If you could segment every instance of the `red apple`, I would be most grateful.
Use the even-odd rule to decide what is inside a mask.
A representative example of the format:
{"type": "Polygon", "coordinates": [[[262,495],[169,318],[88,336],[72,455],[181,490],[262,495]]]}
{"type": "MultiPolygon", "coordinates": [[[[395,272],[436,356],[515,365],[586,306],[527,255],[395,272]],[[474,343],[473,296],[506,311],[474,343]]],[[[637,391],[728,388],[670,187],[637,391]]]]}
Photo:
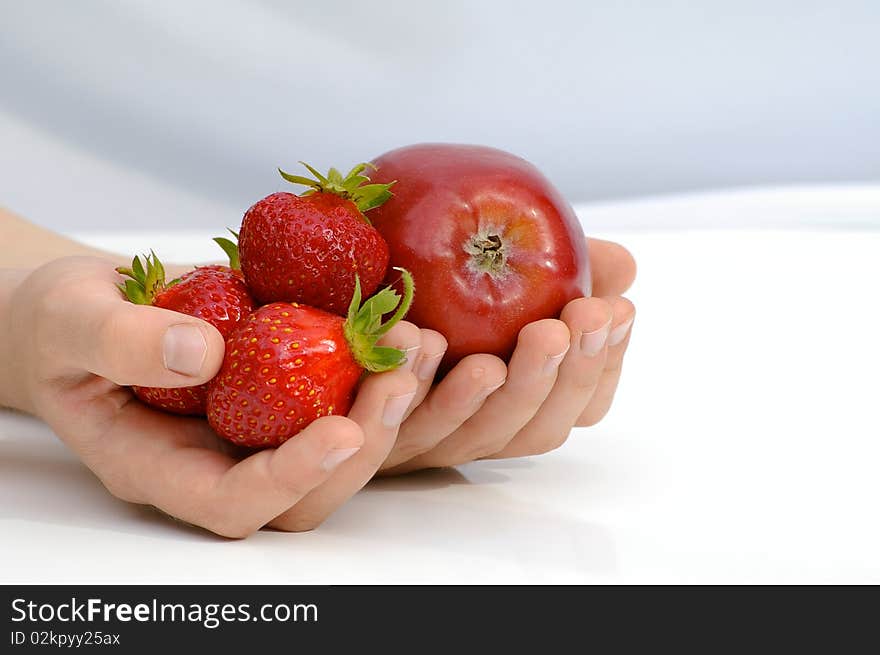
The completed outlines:
{"type": "Polygon", "coordinates": [[[422,327],[438,330],[450,344],[442,367],[447,370],[467,354],[491,353],[508,360],[521,328],[530,322],[557,316],[569,300],[590,294],[591,284],[585,237],[579,222],[569,203],[532,164],[507,152],[483,146],[448,144],[418,144],[395,149],[373,160],[377,170],[370,174],[372,183],[398,182],[391,188],[395,196],[371,212],[370,219],[389,244],[391,265],[410,270],[416,282],[415,299],[407,318],[422,327]]]}

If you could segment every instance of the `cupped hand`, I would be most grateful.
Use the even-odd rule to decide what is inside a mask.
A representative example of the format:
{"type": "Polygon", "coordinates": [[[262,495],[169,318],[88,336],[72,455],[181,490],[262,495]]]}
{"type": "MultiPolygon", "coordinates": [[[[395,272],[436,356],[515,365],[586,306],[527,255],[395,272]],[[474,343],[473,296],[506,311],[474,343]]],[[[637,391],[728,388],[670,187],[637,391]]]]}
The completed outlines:
{"type": "Polygon", "coordinates": [[[426,468],[453,466],[482,458],[503,458],[542,454],[563,445],[574,426],[590,426],[602,419],[610,408],[620,376],[623,358],[627,348],[635,311],[632,302],[620,296],[633,284],[636,268],[634,258],[620,244],[596,239],[588,239],[594,297],[576,299],[567,304],[558,319],[546,319],[529,324],[521,330],[515,351],[507,365],[497,357],[481,353],[464,358],[435,387],[430,385],[445,348],[445,340],[436,332],[422,330],[421,349],[413,364],[419,384],[412,411],[402,425],[396,443],[381,466],[380,473],[390,475],[426,468]]]}
{"type": "Polygon", "coordinates": [[[635,276],[635,265],[629,253],[615,243],[590,240],[594,298],[572,300],[558,319],[539,321],[524,328],[509,366],[489,355],[473,355],[460,362],[439,384],[431,385],[447,343],[440,334],[402,321],[383,340],[385,344],[408,350],[407,363],[397,371],[366,377],[348,417],[322,417],[281,447],[249,454],[216,437],[203,419],[167,415],[140,404],[126,388],[130,385],[181,387],[204,383],[217,372],[223,356],[224,342],[214,328],[201,320],[157,308],[133,305],[123,300],[114,285],[120,280],[110,261],[84,257],[58,259],[27,275],[17,286],[6,318],[8,378],[16,381],[12,405],[42,417],[115,496],[131,502],[152,505],[177,518],[229,537],[243,537],[265,526],[286,530],[313,529],[374,476],[458,464],[482,457],[511,457],[541,453],[562,445],[573,425],[592,425],[608,412],[616,387],[634,313],[633,305],[621,297],[635,276]]]}
{"type": "MultiPolygon", "coordinates": [[[[223,359],[224,344],[220,335],[210,324],[183,314],[125,302],[114,285],[121,280],[108,260],[85,257],[58,259],[25,276],[16,287],[7,311],[4,362],[9,362],[8,380],[16,380],[11,404],[43,418],[115,496],[130,502],[152,505],[179,519],[230,537],[243,537],[266,525],[294,531],[314,527],[369,480],[393,448],[400,423],[418,386],[415,375],[405,368],[366,378],[348,417],[322,417],[281,447],[248,454],[215,436],[203,419],[173,416],[151,409],[134,398],[127,385],[182,387],[204,383],[216,373],[223,359]]],[[[386,335],[386,343],[406,344],[415,353],[420,347],[421,332],[410,323],[400,323],[386,335]]]]}

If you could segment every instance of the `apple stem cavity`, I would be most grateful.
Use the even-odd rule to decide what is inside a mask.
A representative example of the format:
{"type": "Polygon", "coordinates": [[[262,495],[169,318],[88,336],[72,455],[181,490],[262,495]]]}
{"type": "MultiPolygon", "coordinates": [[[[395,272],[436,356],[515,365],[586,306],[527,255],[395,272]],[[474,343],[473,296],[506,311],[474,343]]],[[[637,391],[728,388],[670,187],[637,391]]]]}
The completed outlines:
{"type": "Polygon", "coordinates": [[[493,278],[500,278],[505,277],[508,271],[506,261],[508,254],[508,247],[500,235],[500,229],[493,227],[482,228],[464,244],[464,250],[471,256],[467,266],[475,272],[488,274],[493,278]]]}

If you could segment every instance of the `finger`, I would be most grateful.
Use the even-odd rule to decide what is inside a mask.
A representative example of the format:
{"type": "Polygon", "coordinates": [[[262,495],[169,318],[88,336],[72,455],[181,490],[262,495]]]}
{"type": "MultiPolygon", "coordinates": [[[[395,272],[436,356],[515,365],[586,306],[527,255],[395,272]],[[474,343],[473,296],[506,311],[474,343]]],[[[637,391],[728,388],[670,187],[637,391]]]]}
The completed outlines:
{"type": "Polygon", "coordinates": [[[434,375],[447,347],[446,339],[437,331],[420,329],[412,323],[402,321],[393,327],[380,341],[380,345],[402,349],[406,354],[406,359],[400,368],[414,372],[419,381],[415,396],[405,415],[405,417],[422,401],[430,388],[434,375]]]}
{"type": "Polygon", "coordinates": [[[122,385],[173,387],[191,386],[208,381],[218,370],[224,354],[224,342],[218,331],[205,321],[179,313],[149,306],[134,305],[123,299],[113,281],[120,279],[107,261],[86,259],[78,264],[75,293],[64,287],[53,287],[41,301],[38,320],[42,330],[41,341],[50,345],[57,365],[90,372],[122,385]]]}
{"type": "Polygon", "coordinates": [[[361,426],[364,436],[364,444],[358,453],[339,467],[331,478],[310,493],[298,503],[279,515],[270,523],[271,527],[287,531],[300,531],[314,529],[328,516],[364,486],[379,468],[393,446],[400,423],[416,392],[417,382],[415,375],[409,371],[398,369],[391,372],[369,376],[361,386],[348,417],[361,426]]]}
{"type": "Polygon", "coordinates": [[[421,404],[431,389],[435,374],[447,348],[447,341],[443,335],[433,330],[421,329],[421,347],[412,369],[418,381],[418,385],[414,399],[405,416],[404,421],[421,404]]]}
{"type": "Polygon", "coordinates": [[[503,384],[507,375],[507,368],[502,360],[492,355],[484,354],[474,354],[463,359],[431,390],[425,401],[417,405],[401,426],[396,443],[380,469],[388,474],[399,474],[415,468],[405,465],[408,461],[434,448],[477,412],[491,393],[503,384]]]}
{"type": "Polygon", "coordinates": [[[411,322],[405,321],[400,321],[391,328],[379,341],[380,345],[399,349],[405,352],[406,358],[399,368],[403,370],[413,370],[414,365],[419,356],[421,348],[421,332],[419,328],[411,322]]]}
{"type": "Polygon", "coordinates": [[[180,387],[191,386],[209,381],[220,368],[225,350],[224,340],[218,331],[207,322],[175,312],[162,309],[119,302],[105,308],[92,335],[87,335],[78,352],[84,369],[124,386],[133,385],[160,387],[180,387]]]}
{"type": "Polygon", "coordinates": [[[169,514],[227,537],[242,538],[256,531],[329,478],[342,463],[359,451],[364,442],[364,434],[356,423],[344,417],[328,416],[317,420],[300,433],[277,448],[260,451],[238,462],[218,451],[187,447],[151,447],[145,443],[129,451],[129,466],[138,466],[136,476],[148,502],[169,514]]]}
{"type": "Polygon", "coordinates": [[[482,408],[451,435],[430,451],[411,460],[407,465],[417,468],[452,466],[490,455],[502,450],[509,442],[535,415],[553,387],[559,367],[569,347],[570,336],[566,324],[556,319],[546,319],[526,325],[520,332],[517,345],[509,365],[507,379],[503,386],[489,396],[482,408]]]}
{"type": "Polygon", "coordinates": [[[605,298],[612,307],[614,313],[613,326],[608,337],[608,349],[605,366],[590,402],[581,414],[576,422],[576,426],[589,426],[598,423],[607,413],[612,403],[620,377],[624,355],[628,346],[635,314],[635,308],[629,300],[621,297],[605,298]]]}
{"type": "Polygon", "coordinates": [[[591,238],[587,238],[588,252],[592,278],[592,295],[601,297],[606,296],[616,296],[625,293],[633,283],[636,275],[636,264],[633,257],[626,248],[614,242],[591,238]]]}
{"type": "Polygon", "coordinates": [[[496,458],[515,457],[540,454],[557,448],[565,442],[572,428],[594,394],[605,366],[608,336],[612,324],[613,310],[609,303],[599,298],[580,298],[570,302],[563,310],[560,318],[568,326],[571,337],[571,345],[559,371],[555,385],[538,412],[505,448],[491,457],[496,458]]]}

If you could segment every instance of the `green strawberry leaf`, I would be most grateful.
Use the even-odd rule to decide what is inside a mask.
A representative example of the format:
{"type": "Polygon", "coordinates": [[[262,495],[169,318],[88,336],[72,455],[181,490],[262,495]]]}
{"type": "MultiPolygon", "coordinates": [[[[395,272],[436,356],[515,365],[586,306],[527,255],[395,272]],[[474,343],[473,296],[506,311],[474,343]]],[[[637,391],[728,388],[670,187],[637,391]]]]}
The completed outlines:
{"type": "Polygon", "coordinates": [[[292,183],[297,184],[303,185],[311,187],[315,182],[314,180],[303,176],[289,174],[279,168],[278,170],[282,177],[286,180],[292,183]]]}
{"type": "Polygon", "coordinates": [[[147,300],[143,287],[134,279],[130,279],[117,285],[123,292],[130,301],[136,304],[150,304],[147,300]]]}
{"type": "Polygon", "coordinates": [[[383,315],[391,312],[398,306],[400,299],[399,295],[390,287],[381,291],[373,297],[368,305],[371,316],[380,320],[383,315]]]}
{"type": "Polygon", "coordinates": [[[139,257],[134,257],[131,270],[133,274],[132,277],[139,282],[144,283],[146,278],[144,270],[139,257]]]}
{"type": "Polygon", "coordinates": [[[212,240],[218,244],[228,257],[230,267],[234,270],[240,270],[240,263],[238,245],[231,240],[224,237],[217,237],[212,240]]]}
{"type": "Polygon", "coordinates": [[[318,171],[305,162],[301,161],[299,163],[303,165],[316,179],[322,186],[328,186],[329,180],[325,177],[321,175],[318,171]]]}
{"type": "Polygon", "coordinates": [[[158,294],[177,283],[179,279],[166,283],[165,268],[152,250],[149,255],[137,256],[133,258],[131,267],[116,267],[116,271],[128,279],[117,285],[127,299],[136,304],[150,305],[158,294]]]}
{"type": "Polygon", "coordinates": [[[331,167],[328,172],[327,179],[330,184],[333,185],[344,186],[344,179],[339,171],[335,168],[331,167]]]}
{"type": "Polygon", "coordinates": [[[406,353],[400,349],[388,347],[383,347],[377,346],[372,349],[371,355],[374,368],[379,367],[383,370],[389,370],[397,367],[402,364],[406,357],[406,353]]]}
{"type": "Polygon", "coordinates": [[[349,180],[358,176],[368,167],[376,171],[376,167],[371,163],[363,162],[354,166],[347,174],[345,179],[349,180]]]}
{"type": "Polygon", "coordinates": [[[389,189],[392,184],[379,184],[369,185],[359,188],[355,195],[355,201],[359,209],[362,213],[380,206],[389,200],[394,195],[389,189]]]}
{"type": "Polygon", "coordinates": [[[299,195],[307,196],[317,192],[332,193],[354,202],[366,222],[369,222],[364,213],[380,206],[389,200],[394,194],[389,190],[396,181],[385,184],[368,184],[371,178],[362,174],[367,168],[376,169],[375,165],[364,162],[353,167],[344,178],[337,168],[330,168],[326,176],[321,174],[306,162],[300,162],[315,178],[311,178],[290,174],[279,168],[278,170],[282,178],[292,183],[309,187],[299,195]]]}
{"type": "Polygon", "coordinates": [[[355,175],[355,176],[346,178],[345,187],[346,191],[350,193],[354,192],[357,188],[366,183],[370,181],[368,177],[361,175],[355,175]]]}
{"type": "Polygon", "coordinates": [[[355,289],[344,326],[345,336],[355,360],[365,369],[372,372],[381,372],[397,368],[405,359],[405,352],[398,349],[376,345],[379,339],[404,317],[411,305],[415,290],[413,278],[409,272],[401,268],[394,268],[401,273],[404,289],[403,299],[390,285],[361,304],[362,292],[359,277],[355,275],[355,289]],[[382,317],[394,311],[392,316],[383,323],[382,317]]]}

